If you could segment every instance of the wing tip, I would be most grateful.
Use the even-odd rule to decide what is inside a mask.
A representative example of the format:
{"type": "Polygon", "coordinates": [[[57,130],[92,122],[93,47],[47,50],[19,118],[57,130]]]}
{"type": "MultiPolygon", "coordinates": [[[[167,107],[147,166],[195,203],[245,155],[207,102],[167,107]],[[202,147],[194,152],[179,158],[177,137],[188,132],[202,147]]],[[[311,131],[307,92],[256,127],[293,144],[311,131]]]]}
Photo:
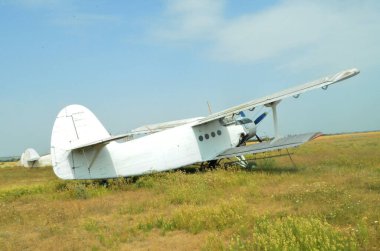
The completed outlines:
{"type": "Polygon", "coordinates": [[[338,73],[334,76],[334,82],[337,82],[342,81],[355,76],[359,74],[360,72],[360,70],[356,68],[351,68],[338,73]]]}

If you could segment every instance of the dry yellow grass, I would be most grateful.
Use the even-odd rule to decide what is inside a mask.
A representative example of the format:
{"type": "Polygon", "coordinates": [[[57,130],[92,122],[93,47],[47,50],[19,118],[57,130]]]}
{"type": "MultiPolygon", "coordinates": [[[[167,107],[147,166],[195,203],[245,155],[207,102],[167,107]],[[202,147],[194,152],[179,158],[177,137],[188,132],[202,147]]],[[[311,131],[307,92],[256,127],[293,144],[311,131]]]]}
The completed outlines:
{"type": "Polygon", "coordinates": [[[19,163],[17,162],[0,162],[0,168],[7,167],[14,167],[18,166],[19,163]]]}
{"type": "Polygon", "coordinates": [[[28,169],[11,166],[0,169],[0,250],[36,249],[41,250],[184,250],[259,249],[263,248],[301,250],[313,247],[322,250],[339,249],[353,250],[357,249],[376,250],[380,248],[380,132],[322,137],[295,150],[293,157],[297,165],[295,169],[287,158],[265,161],[252,171],[234,169],[192,173],[174,172],[141,177],[135,181],[115,180],[109,182],[107,187],[98,182],[70,182],[57,180],[50,168],[28,169]]]}

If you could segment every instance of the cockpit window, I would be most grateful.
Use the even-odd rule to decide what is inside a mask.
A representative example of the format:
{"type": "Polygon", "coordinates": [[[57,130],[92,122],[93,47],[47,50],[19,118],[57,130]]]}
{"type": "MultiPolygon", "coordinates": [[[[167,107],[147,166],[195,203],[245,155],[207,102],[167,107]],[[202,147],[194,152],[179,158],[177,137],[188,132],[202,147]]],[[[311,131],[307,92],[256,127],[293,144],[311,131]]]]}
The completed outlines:
{"type": "Polygon", "coordinates": [[[236,125],[241,125],[245,124],[252,123],[252,120],[248,118],[245,118],[237,119],[233,117],[225,117],[220,119],[219,120],[220,124],[224,126],[227,126],[235,124],[236,125]]]}
{"type": "Polygon", "coordinates": [[[240,125],[251,123],[253,122],[251,119],[247,118],[242,118],[244,119],[237,120],[236,123],[240,125]]]}
{"type": "Polygon", "coordinates": [[[220,118],[219,121],[221,125],[226,126],[230,125],[235,123],[235,119],[232,117],[222,117],[224,118],[220,118]]]}

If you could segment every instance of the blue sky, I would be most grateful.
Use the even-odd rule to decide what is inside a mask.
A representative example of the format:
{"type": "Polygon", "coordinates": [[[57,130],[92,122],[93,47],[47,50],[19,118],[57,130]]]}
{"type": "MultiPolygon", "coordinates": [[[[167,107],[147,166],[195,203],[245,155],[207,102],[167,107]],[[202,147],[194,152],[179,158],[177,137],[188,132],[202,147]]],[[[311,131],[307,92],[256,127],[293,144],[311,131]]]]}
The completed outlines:
{"type": "MultiPolygon", "coordinates": [[[[126,132],[141,125],[192,117],[208,115],[207,100],[211,103],[214,112],[348,68],[357,67],[362,71],[358,76],[330,88],[327,92],[319,90],[302,95],[299,99],[284,100],[279,106],[281,134],[317,131],[328,133],[374,130],[380,130],[380,98],[379,71],[380,45],[380,2],[367,0],[361,1],[320,0],[316,1],[281,0],[275,1],[221,0],[191,0],[110,1],[100,0],[82,1],[60,0],[0,0],[0,113],[1,117],[0,144],[0,156],[19,155],[25,148],[32,147],[42,154],[49,151],[51,129],[56,115],[64,106],[75,103],[84,105],[94,112],[107,129],[113,134],[126,132]]],[[[259,135],[271,135],[273,131],[270,116],[260,125],[259,135]]]]}

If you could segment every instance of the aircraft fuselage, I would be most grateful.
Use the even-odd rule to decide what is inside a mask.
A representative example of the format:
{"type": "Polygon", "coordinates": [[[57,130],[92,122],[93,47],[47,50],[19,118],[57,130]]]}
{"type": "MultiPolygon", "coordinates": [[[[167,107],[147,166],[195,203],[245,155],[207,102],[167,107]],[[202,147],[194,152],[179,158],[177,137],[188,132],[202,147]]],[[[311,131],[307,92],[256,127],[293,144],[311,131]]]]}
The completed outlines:
{"type": "Polygon", "coordinates": [[[237,146],[241,140],[242,136],[247,135],[254,125],[247,125],[233,124],[225,126],[218,121],[213,122],[198,126],[193,127],[193,123],[169,129],[125,142],[112,142],[104,146],[100,149],[92,148],[72,151],[70,164],[73,171],[73,176],[78,179],[101,178],[105,178],[119,176],[133,176],[153,172],[158,172],[177,168],[191,164],[210,160],[214,159],[217,155],[229,148],[237,146]]]}

